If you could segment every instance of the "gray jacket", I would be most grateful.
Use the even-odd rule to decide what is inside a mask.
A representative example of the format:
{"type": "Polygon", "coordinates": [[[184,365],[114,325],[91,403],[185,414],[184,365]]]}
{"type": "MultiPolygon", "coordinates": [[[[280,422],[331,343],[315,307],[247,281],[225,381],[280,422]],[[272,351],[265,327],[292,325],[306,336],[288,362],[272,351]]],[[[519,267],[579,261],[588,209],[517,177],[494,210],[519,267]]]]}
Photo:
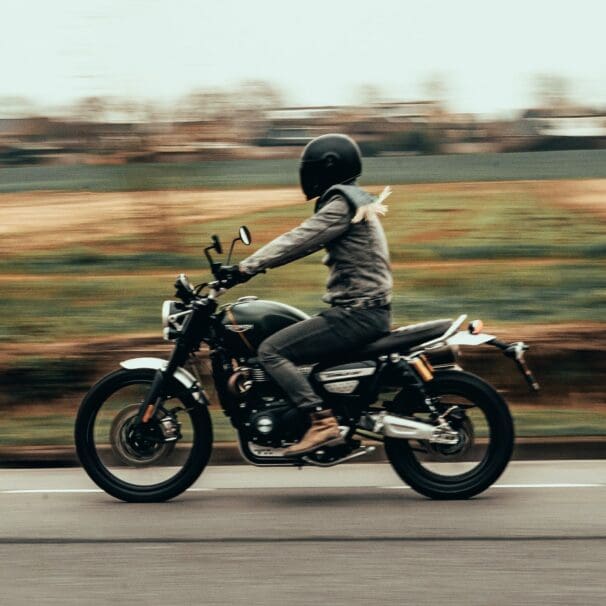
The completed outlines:
{"type": "Polygon", "coordinates": [[[376,198],[356,185],[339,185],[331,188],[317,201],[315,214],[294,229],[268,243],[239,264],[240,270],[249,274],[254,274],[265,269],[277,267],[313,253],[325,246],[327,253],[322,262],[329,267],[329,277],[327,283],[327,292],[322,300],[333,305],[357,305],[362,306],[387,303],[391,298],[392,280],[387,242],[379,219],[373,213],[369,218],[357,223],[352,223],[352,219],[359,208],[375,202],[376,198]]]}

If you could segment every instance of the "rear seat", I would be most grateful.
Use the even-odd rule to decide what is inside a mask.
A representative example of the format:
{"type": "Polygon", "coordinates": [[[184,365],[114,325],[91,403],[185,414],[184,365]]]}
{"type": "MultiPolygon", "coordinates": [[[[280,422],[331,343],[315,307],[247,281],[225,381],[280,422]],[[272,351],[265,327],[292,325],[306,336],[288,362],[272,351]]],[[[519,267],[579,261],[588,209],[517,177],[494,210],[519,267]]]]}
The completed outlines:
{"type": "Polygon", "coordinates": [[[355,359],[370,359],[378,356],[395,352],[405,353],[415,346],[439,337],[446,332],[453,322],[453,319],[442,319],[411,325],[399,328],[393,331],[388,335],[366,345],[355,353],[355,359]]]}

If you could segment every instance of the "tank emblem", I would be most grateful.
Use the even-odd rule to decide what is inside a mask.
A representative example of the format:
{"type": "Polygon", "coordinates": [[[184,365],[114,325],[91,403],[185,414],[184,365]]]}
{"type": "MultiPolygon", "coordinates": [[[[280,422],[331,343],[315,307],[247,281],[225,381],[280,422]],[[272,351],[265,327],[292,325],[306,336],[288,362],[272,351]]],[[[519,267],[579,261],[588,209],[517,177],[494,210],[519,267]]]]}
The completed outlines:
{"type": "Polygon", "coordinates": [[[235,333],[241,333],[245,332],[254,328],[254,325],[250,324],[225,324],[225,328],[235,333]]]}

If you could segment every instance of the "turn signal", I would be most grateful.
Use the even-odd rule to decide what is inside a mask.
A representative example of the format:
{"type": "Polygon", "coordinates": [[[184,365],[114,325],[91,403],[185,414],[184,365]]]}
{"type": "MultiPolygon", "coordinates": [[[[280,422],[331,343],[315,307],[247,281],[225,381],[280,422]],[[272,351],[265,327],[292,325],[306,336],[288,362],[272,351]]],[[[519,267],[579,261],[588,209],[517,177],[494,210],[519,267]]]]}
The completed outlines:
{"type": "Polygon", "coordinates": [[[471,322],[470,323],[468,327],[468,331],[472,334],[476,335],[482,332],[484,325],[483,321],[479,319],[478,319],[471,322]]]}

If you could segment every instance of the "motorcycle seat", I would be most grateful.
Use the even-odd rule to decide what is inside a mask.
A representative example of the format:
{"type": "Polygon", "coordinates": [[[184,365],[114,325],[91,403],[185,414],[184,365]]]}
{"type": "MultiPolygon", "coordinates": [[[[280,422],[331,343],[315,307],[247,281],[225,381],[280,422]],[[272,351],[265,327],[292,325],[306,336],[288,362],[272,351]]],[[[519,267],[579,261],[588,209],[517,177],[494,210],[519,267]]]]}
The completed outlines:
{"type": "Polygon", "coordinates": [[[355,359],[367,359],[394,352],[403,353],[407,352],[416,346],[439,337],[445,333],[454,321],[450,319],[441,319],[402,327],[394,330],[389,334],[377,340],[366,345],[355,353],[355,359]]]}

